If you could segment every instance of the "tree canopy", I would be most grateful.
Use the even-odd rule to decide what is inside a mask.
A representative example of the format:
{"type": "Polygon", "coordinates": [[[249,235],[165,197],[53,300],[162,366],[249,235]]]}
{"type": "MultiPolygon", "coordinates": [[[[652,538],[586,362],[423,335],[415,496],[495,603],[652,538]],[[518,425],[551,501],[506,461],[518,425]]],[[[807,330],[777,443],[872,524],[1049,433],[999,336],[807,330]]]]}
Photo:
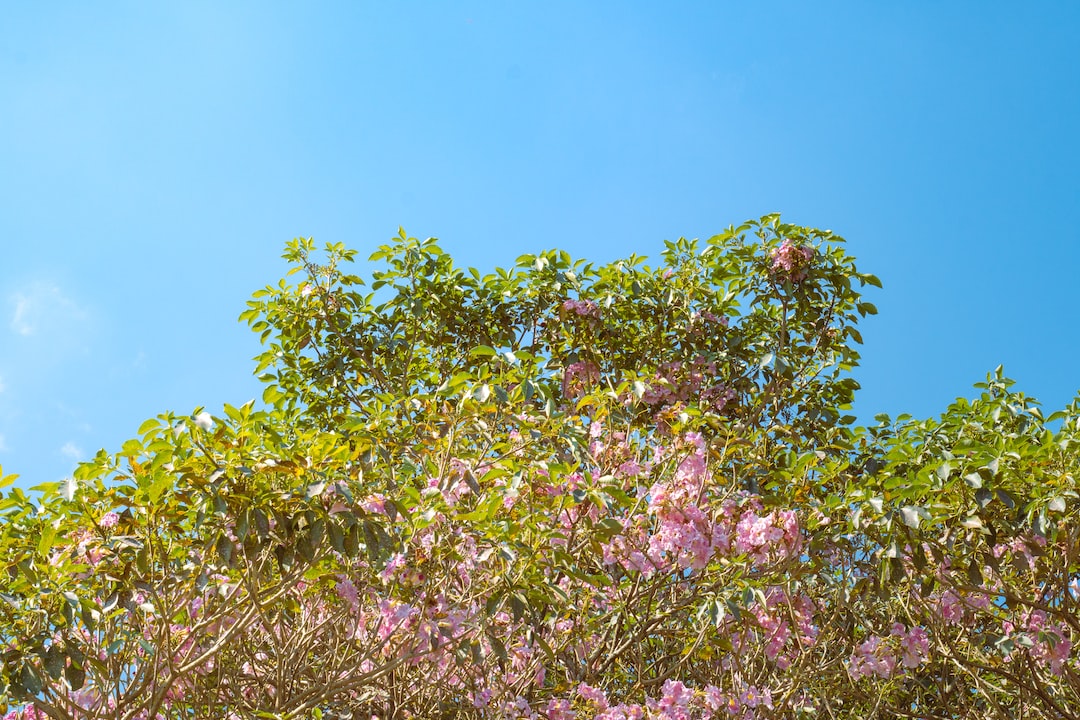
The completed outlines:
{"type": "Polygon", "coordinates": [[[256,372],[265,385],[261,403],[149,419],[115,454],[101,452],[65,482],[7,491],[0,502],[0,692],[9,718],[380,718],[869,718],[1076,718],[1080,704],[1080,666],[1072,646],[1079,633],[1080,553],[1077,490],[1080,400],[1047,417],[998,370],[934,420],[879,416],[871,427],[852,427],[859,319],[877,311],[860,293],[878,279],[857,269],[840,236],[769,216],[707,239],[668,242],[657,267],[636,256],[597,266],[555,250],[520,257],[508,270],[459,270],[436,242],[400,235],[371,256],[380,266],[367,281],[348,271],[357,251],[301,238],[288,243],[289,277],[256,293],[241,317],[264,341],[256,372]]]}

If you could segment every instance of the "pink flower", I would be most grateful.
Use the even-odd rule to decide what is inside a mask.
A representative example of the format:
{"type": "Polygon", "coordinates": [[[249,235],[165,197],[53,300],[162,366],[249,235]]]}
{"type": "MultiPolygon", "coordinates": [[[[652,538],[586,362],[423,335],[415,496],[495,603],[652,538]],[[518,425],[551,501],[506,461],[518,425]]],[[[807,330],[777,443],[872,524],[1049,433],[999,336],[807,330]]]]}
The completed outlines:
{"type": "Polygon", "coordinates": [[[1047,632],[1042,633],[1044,640],[1044,646],[1043,657],[1048,664],[1052,673],[1057,676],[1063,675],[1064,665],[1070,658],[1072,646],[1064,626],[1057,625],[1047,632]]]}
{"type": "Polygon", "coordinates": [[[711,685],[707,685],[704,689],[704,701],[706,706],[710,709],[715,711],[721,709],[724,704],[724,696],[718,687],[711,685]]]}
{"type": "Polygon", "coordinates": [[[391,581],[394,577],[398,569],[405,565],[405,556],[401,553],[397,553],[391,557],[383,571],[380,573],[380,577],[385,581],[391,581]]]}
{"type": "Polygon", "coordinates": [[[808,246],[797,246],[789,239],[785,238],[780,247],[771,251],[770,256],[772,260],[771,272],[778,275],[785,275],[792,283],[797,283],[805,279],[808,267],[814,255],[814,249],[808,246]]]}
{"type": "Polygon", "coordinates": [[[900,639],[901,663],[905,668],[913,668],[927,661],[929,657],[929,640],[927,631],[919,626],[906,631],[902,624],[897,623],[893,625],[892,634],[900,639]]]}
{"type": "Polygon", "coordinates": [[[582,682],[577,689],[577,694],[585,700],[591,702],[600,710],[606,710],[609,706],[608,700],[604,691],[590,686],[582,682]]]}
{"type": "Polygon", "coordinates": [[[567,299],[562,303],[562,308],[568,312],[587,318],[599,319],[600,315],[599,308],[596,303],[589,300],[581,300],[567,299]]]}
{"type": "Polygon", "coordinates": [[[574,720],[576,717],[576,712],[572,710],[570,701],[563,699],[551,699],[544,710],[548,720],[574,720]]]}
{"type": "Polygon", "coordinates": [[[854,679],[876,675],[883,678],[891,677],[895,668],[896,660],[888,646],[881,643],[881,638],[877,636],[872,636],[857,647],[856,651],[850,657],[848,667],[849,672],[854,679]]]}
{"type": "Polygon", "coordinates": [[[362,503],[361,507],[367,512],[380,514],[385,513],[385,499],[383,495],[379,494],[375,494],[370,496],[362,503]]]}
{"type": "Polygon", "coordinates": [[[340,576],[335,588],[337,595],[349,604],[351,609],[355,612],[359,608],[358,592],[357,588],[351,580],[343,576],[340,576]]]}
{"type": "Polygon", "coordinates": [[[939,613],[943,620],[948,624],[953,624],[959,622],[963,617],[963,608],[958,596],[951,591],[946,591],[940,598],[938,607],[939,613]]]}
{"type": "Polygon", "coordinates": [[[768,688],[760,692],[756,686],[750,686],[741,694],[740,699],[745,706],[752,708],[763,706],[770,709],[773,707],[772,701],[771,692],[768,688]]]}
{"type": "Polygon", "coordinates": [[[579,398],[591,389],[600,379],[600,369],[596,364],[588,361],[583,361],[569,364],[563,372],[562,390],[563,394],[567,399],[572,400],[579,398]]]}
{"type": "Polygon", "coordinates": [[[662,690],[662,697],[660,703],[661,709],[667,709],[677,707],[687,707],[690,702],[693,698],[693,693],[681,681],[667,680],[664,684],[662,690]]]}

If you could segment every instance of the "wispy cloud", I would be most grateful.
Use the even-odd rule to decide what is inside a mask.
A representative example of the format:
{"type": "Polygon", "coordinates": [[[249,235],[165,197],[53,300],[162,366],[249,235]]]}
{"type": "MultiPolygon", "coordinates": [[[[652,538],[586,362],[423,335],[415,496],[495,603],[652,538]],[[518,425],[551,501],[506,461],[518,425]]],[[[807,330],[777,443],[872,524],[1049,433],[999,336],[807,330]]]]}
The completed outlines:
{"type": "Polygon", "coordinates": [[[0,433],[0,452],[6,452],[8,449],[4,435],[0,433]]]}
{"type": "Polygon", "coordinates": [[[3,376],[0,376],[0,393],[5,392],[3,391],[7,388],[4,382],[3,376]]]}
{"type": "Polygon", "coordinates": [[[84,320],[87,314],[55,284],[45,283],[37,283],[12,294],[11,301],[13,306],[9,324],[11,330],[18,335],[29,336],[37,334],[41,331],[56,328],[62,328],[66,325],[84,320]]]}
{"type": "Polygon", "coordinates": [[[15,307],[13,316],[11,322],[11,327],[13,331],[21,335],[29,335],[33,334],[34,328],[28,317],[32,311],[32,302],[30,298],[18,293],[15,297],[15,307]]]}
{"type": "Polygon", "coordinates": [[[61,454],[76,462],[81,461],[84,457],[82,449],[77,446],[73,442],[69,441],[62,446],[60,450],[61,454]]]}

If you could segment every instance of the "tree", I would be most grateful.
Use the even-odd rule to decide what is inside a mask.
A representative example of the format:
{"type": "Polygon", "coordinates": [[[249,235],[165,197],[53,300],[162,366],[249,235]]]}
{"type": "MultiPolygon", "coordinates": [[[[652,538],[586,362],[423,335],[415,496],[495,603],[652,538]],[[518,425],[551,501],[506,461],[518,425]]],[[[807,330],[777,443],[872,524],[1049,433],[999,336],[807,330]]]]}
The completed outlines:
{"type": "Polygon", "coordinates": [[[872,428],[851,428],[859,317],[877,312],[858,292],[877,278],[859,272],[836,234],[786,224],[775,214],[699,241],[668,242],[659,268],[636,256],[599,267],[550,250],[489,274],[457,269],[434,241],[400,236],[371,255],[384,264],[369,284],[345,271],[356,251],[329,244],[320,260],[310,239],[293,240],[285,253],[299,279],[259,290],[241,317],[265,342],[256,371],[266,385],[262,403],[149,419],[117,454],[100,453],[64,483],[39,486],[37,500],[14,487],[0,500],[0,679],[12,718],[464,718],[1077,717],[1080,687],[1076,655],[1080,554],[1076,483],[1080,401],[1047,418],[997,370],[974,401],[957,401],[937,420],[880,417],[872,428]]]}

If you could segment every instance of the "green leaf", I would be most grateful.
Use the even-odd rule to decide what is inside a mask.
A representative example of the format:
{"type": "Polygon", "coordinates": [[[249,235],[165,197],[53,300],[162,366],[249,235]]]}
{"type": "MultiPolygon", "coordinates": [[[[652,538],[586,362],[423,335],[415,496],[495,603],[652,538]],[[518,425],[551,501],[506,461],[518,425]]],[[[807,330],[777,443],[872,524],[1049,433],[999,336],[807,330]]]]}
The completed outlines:
{"type": "Polygon", "coordinates": [[[621,533],[623,529],[622,524],[615,518],[608,517],[595,524],[595,528],[597,532],[598,538],[602,542],[607,542],[613,537],[621,533]]]}
{"type": "Polygon", "coordinates": [[[528,608],[528,603],[524,596],[519,592],[515,592],[510,595],[509,600],[512,616],[515,622],[519,622],[525,615],[528,608]]]}
{"type": "Polygon", "coordinates": [[[977,559],[974,556],[969,563],[967,569],[967,575],[970,582],[977,587],[981,587],[984,582],[981,565],[977,559]]]}
{"type": "Polygon", "coordinates": [[[979,516],[975,515],[970,515],[961,520],[961,525],[967,529],[979,529],[985,526],[979,516]]]}
{"type": "Polygon", "coordinates": [[[1010,510],[1016,507],[1017,503],[1014,497],[1008,492],[1003,489],[999,489],[994,491],[999,500],[1005,504],[1010,510]]]}
{"type": "Polygon", "coordinates": [[[1002,636],[994,643],[1003,656],[1011,655],[1015,651],[1016,645],[1013,639],[1008,636],[1002,636]]]}
{"type": "Polygon", "coordinates": [[[33,698],[39,695],[42,689],[42,680],[32,666],[28,664],[23,666],[18,678],[16,688],[19,692],[20,697],[16,699],[28,699],[33,698]]]}
{"type": "Polygon", "coordinates": [[[147,493],[151,504],[157,504],[166,491],[174,485],[175,479],[169,474],[163,473],[153,480],[147,489],[147,493]]]}
{"type": "Polygon", "coordinates": [[[48,676],[54,680],[58,680],[61,676],[63,672],[66,657],[59,645],[52,643],[42,656],[42,664],[48,676]]]}
{"type": "Polygon", "coordinates": [[[47,525],[42,529],[37,546],[37,552],[39,556],[47,557],[51,549],[57,534],[57,529],[51,525],[47,525]]]}
{"type": "Polygon", "coordinates": [[[235,545],[225,534],[220,534],[215,545],[216,550],[223,563],[228,566],[232,566],[235,545]]]}
{"type": "Polygon", "coordinates": [[[271,384],[265,387],[262,396],[263,402],[268,405],[274,405],[280,400],[286,397],[285,393],[281,391],[277,385],[271,384]]]}
{"type": "Polygon", "coordinates": [[[64,668],[64,675],[68,683],[73,691],[78,691],[84,686],[86,677],[84,666],[81,662],[76,662],[73,660],[64,668]]]}
{"type": "Polygon", "coordinates": [[[698,612],[698,617],[717,628],[722,626],[727,615],[727,607],[724,601],[719,598],[714,598],[705,601],[698,612]]]}
{"type": "Polygon", "coordinates": [[[152,418],[143,422],[139,427],[136,433],[141,436],[145,436],[154,432],[161,426],[161,422],[156,418],[152,418]]]}
{"type": "Polygon", "coordinates": [[[505,645],[495,632],[487,632],[487,638],[492,650],[499,663],[500,667],[505,667],[508,659],[508,655],[505,645]]]}

